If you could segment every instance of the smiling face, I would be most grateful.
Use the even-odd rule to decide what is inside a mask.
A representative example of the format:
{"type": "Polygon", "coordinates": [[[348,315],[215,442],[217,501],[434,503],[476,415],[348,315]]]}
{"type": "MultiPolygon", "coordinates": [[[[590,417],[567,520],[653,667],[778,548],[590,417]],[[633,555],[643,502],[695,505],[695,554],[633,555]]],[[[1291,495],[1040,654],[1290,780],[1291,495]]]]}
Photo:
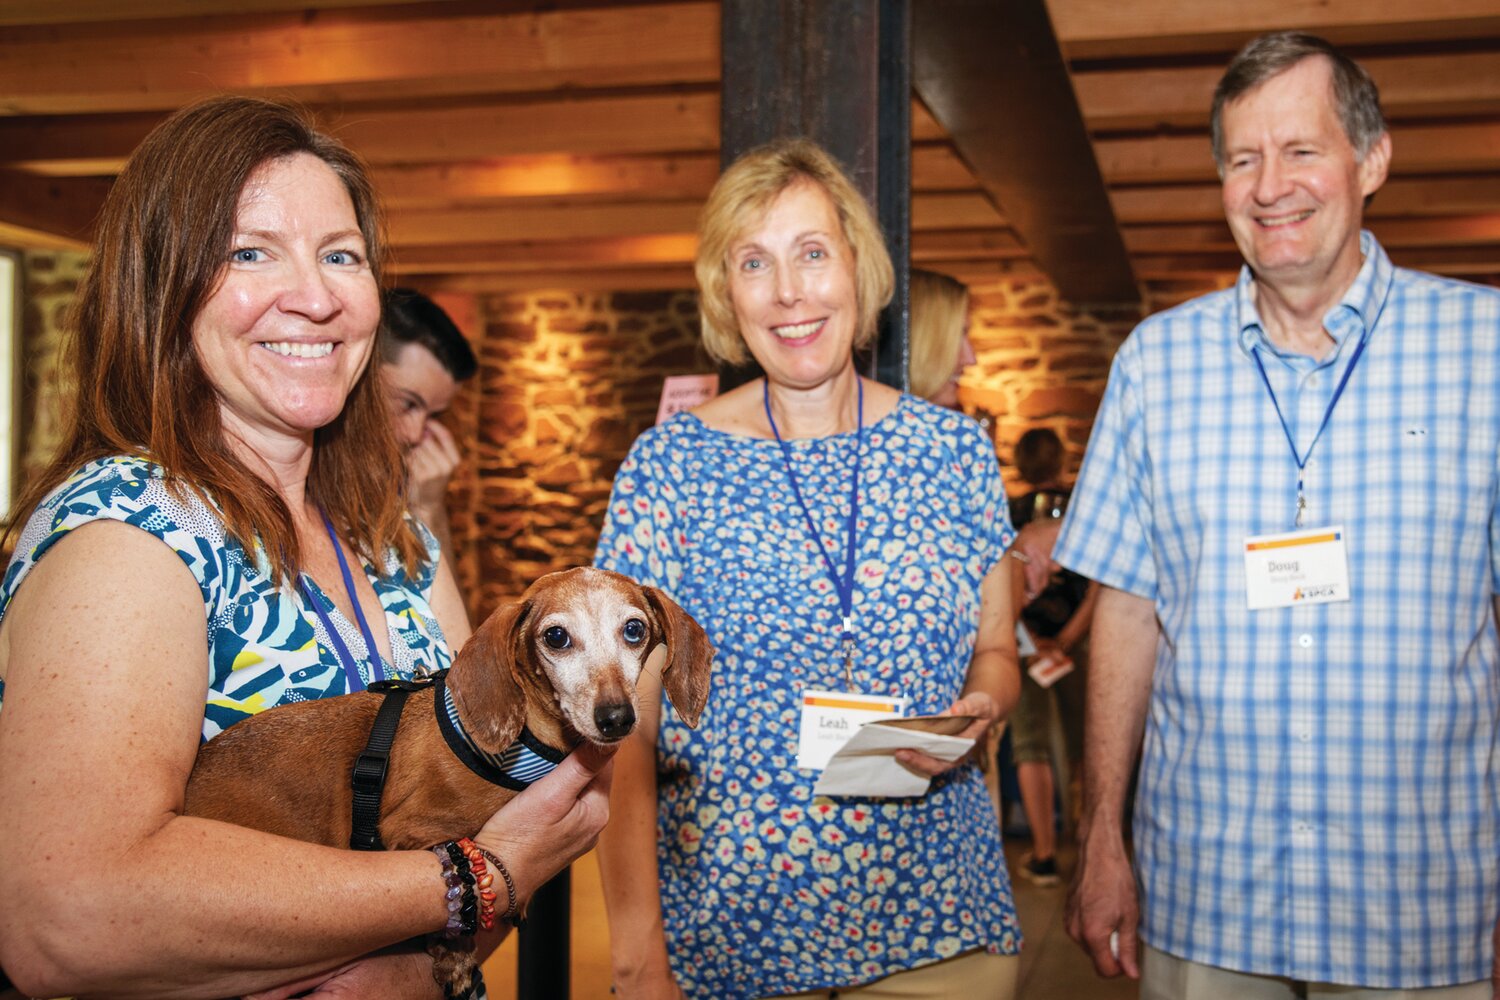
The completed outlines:
{"type": "Polygon", "coordinates": [[[772,383],[802,389],[818,386],[850,366],[858,318],[854,254],[843,233],[834,204],[820,185],[803,179],[782,191],[759,218],[731,245],[729,255],[729,290],[738,326],[748,348],[772,383]]]}
{"type": "Polygon", "coordinates": [[[382,368],[393,429],[402,446],[408,450],[421,443],[428,419],[444,412],[449,408],[457,391],[457,382],[432,352],[419,343],[408,343],[400,347],[395,363],[383,363],[382,368]]]}
{"type": "Polygon", "coordinates": [[[380,313],[379,297],[352,202],[342,181],[325,163],[308,153],[262,164],[251,176],[240,196],[233,242],[221,280],[193,321],[192,339],[203,368],[215,388],[226,433],[254,447],[286,439],[309,440],[312,432],[335,419],[369,358],[380,313]]]}
{"type": "Polygon", "coordinates": [[[1361,162],[1340,121],[1331,82],[1331,66],[1326,58],[1310,56],[1226,105],[1222,113],[1224,148],[1222,199],[1226,217],[1240,251],[1259,282],[1270,287],[1324,287],[1341,293],[1355,278],[1360,266],[1359,236],[1364,198],[1383,184],[1389,159],[1389,138],[1383,135],[1361,162]]]}

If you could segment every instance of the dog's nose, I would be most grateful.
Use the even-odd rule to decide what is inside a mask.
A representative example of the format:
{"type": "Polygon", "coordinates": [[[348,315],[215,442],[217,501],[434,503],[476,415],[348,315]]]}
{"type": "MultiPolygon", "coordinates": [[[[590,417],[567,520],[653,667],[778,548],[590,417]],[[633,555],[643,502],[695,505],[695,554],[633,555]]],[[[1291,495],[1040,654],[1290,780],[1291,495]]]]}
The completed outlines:
{"type": "Polygon", "coordinates": [[[618,739],[630,734],[635,722],[635,712],[628,702],[611,705],[602,705],[595,708],[594,719],[601,735],[609,739],[618,739]]]}

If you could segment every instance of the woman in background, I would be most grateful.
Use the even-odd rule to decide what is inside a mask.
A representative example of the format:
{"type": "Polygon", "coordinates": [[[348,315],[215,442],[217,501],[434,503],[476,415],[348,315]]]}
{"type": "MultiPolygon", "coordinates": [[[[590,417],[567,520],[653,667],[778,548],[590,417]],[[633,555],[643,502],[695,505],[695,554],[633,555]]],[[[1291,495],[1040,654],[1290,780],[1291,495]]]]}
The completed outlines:
{"type": "Polygon", "coordinates": [[[910,338],[909,382],[911,393],[946,408],[957,409],[959,380],[966,369],[975,363],[976,358],[969,336],[969,291],[966,285],[947,275],[927,270],[913,269],[910,275],[910,338]]]}
{"type": "MultiPolygon", "coordinates": [[[[1002,998],[1012,997],[1020,939],[993,812],[978,766],[900,750],[898,760],[934,780],[921,798],[815,798],[816,771],[797,767],[801,692],[810,689],[910,698],[908,713],[972,715],[964,734],[976,738],[1010,709],[1019,687],[1005,550],[1011,537],[994,451],[973,420],[860,377],[852,353],[870,341],[892,285],[892,268],[870,208],[824,151],[800,139],[778,142],[744,155],[721,176],[705,208],[696,268],[706,348],[719,361],[757,361],[764,375],[646,432],[636,441],[617,476],[595,562],[663,589],[704,625],[717,650],[712,694],[697,731],[687,729],[669,708],[643,723],[619,756],[611,825],[600,845],[617,993],[622,997],[902,996],[1002,998]]],[[[642,678],[642,703],[659,706],[661,695],[642,678]]]]}

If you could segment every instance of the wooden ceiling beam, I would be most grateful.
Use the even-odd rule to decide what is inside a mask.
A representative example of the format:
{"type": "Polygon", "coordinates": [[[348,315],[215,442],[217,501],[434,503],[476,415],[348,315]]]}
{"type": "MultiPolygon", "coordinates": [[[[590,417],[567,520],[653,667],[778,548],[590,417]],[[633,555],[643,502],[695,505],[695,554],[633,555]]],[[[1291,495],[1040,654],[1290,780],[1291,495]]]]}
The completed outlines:
{"type": "Polygon", "coordinates": [[[697,236],[691,232],[683,233],[601,239],[537,240],[461,245],[417,246],[397,249],[391,267],[399,274],[448,274],[532,271],[573,267],[586,269],[625,268],[661,265],[691,266],[697,248],[697,236]]]}
{"type": "MultiPolygon", "coordinates": [[[[697,247],[697,235],[691,231],[645,236],[505,239],[479,243],[406,244],[395,247],[391,267],[397,274],[473,274],[561,269],[573,266],[590,270],[665,265],[691,266],[697,247]]],[[[977,265],[987,261],[1017,260],[1028,257],[1028,251],[1012,231],[1001,229],[977,231],[937,231],[913,235],[912,259],[921,263],[964,261],[977,265]]]]}
{"type": "Polygon", "coordinates": [[[89,242],[95,218],[111,185],[109,181],[99,179],[38,177],[7,170],[0,170],[0,221],[18,241],[24,238],[28,245],[46,245],[57,243],[66,246],[84,247],[89,242]]]}
{"type": "Polygon", "coordinates": [[[1042,0],[923,0],[912,5],[913,84],[922,101],[946,128],[957,150],[1030,248],[1031,254],[1066,299],[1075,303],[1136,302],[1140,296],[1042,0]]]}
{"type": "Polygon", "coordinates": [[[1500,14],[1492,0],[1434,0],[1418,3],[1407,0],[1259,0],[1253,4],[1238,0],[1130,0],[1049,0],[1048,5],[1063,50],[1069,59],[1098,59],[1208,51],[1232,52],[1251,37],[1270,31],[1297,29],[1320,34],[1340,45],[1377,42],[1399,42],[1494,35],[1500,28],[1500,14]]]}
{"type": "MultiPolygon", "coordinates": [[[[568,155],[578,156],[717,151],[719,138],[719,101],[716,93],[693,92],[477,104],[416,109],[363,110],[340,115],[321,110],[317,116],[324,126],[375,165],[462,162],[509,156],[568,155]]],[[[118,114],[0,117],[0,164],[45,175],[73,174],[81,164],[91,169],[120,164],[164,116],[154,111],[118,114]]],[[[935,121],[916,133],[914,104],[914,142],[931,143],[945,136],[935,121]]]]}
{"type": "Polygon", "coordinates": [[[62,4],[54,0],[7,0],[0,8],[0,27],[60,24],[232,14],[261,13],[295,10],[312,11],[317,10],[407,4],[412,0],[70,0],[62,4]]]}
{"type": "Polygon", "coordinates": [[[619,203],[582,205],[526,205],[448,210],[409,210],[393,213],[389,222],[392,244],[397,247],[435,246],[551,239],[588,239],[695,232],[701,203],[697,201],[677,202],[619,203]]]}
{"type": "Polygon", "coordinates": [[[475,294],[514,292],[575,291],[601,292],[694,289],[695,281],[691,267],[649,266],[626,268],[594,270],[578,268],[547,269],[484,274],[466,274],[428,277],[418,276],[410,284],[429,294],[445,292],[475,294]]]}
{"type": "Polygon", "coordinates": [[[979,190],[979,183],[949,142],[937,143],[915,143],[911,155],[912,186],[915,191],[961,190],[979,190]]]}
{"type": "MultiPolygon", "coordinates": [[[[1207,128],[1213,91],[1224,68],[1223,62],[1211,65],[1136,69],[1085,70],[1073,73],[1073,81],[1085,119],[1091,131],[1153,129],[1161,126],[1207,128]]],[[[1359,60],[1379,85],[1384,112],[1392,120],[1423,117],[1500,114],[1500,50],[1393,56],[1373,56],[1359,60]]]]}
{"type": "Polygon", "coordinates": [[[387,207],[393,209],[450,207],[456,204],[542,198],[597,199],[623,199],[633,197],[653,200],[704,199],[718,176],[718,155],[714,152],[590,157],[559,154],[504,157],[491,160],[443,164],[393,164],[372,168],[372,180],[387,207]]]}
{"type": "MultiPolygon", "coordinates": [[[[470,161],[489,157],[565,153],[577,155],[716,150],[718,142],[718,97],[708,92],[663,95],[604,97],[393,110],[365,110],[342,117],[319,113],[320,122],[374,164],[470,161]]],[[[18,164],[37,172],[47,172],[48,162],[123,160],[164,116],[153,111],[113,115],[0,117],[0,163],[18,164]]]]}
{"type": "MultiPolygon", "coordinates": [[[[1500,213],[1500,173],[1488,176],[1447,178],[1437,185],[1407,178],[1389,180],[1376,195],[1366,211],[1366,218],[1376,219],[1398,217],[1500,213]]],[[[1110,194],[1116,214],[1123,225],[1180,222],[1210,222],[1224,219],[1218,184],[1202,184],[1113,189],[1110,194]]]]}
{"type": "MultiPolygon", "coordinates": [[[[1392,125],[1393,158],[1391,167],[1392,175],[1464,173],[1491,170],[1500,164],[1500,120],[1429,125],[1392,125]]],[[[1197,134],[1095,139],[1094,146],[1105,181],[1112,185],[1217,180],[1207,132],[1197,134]]]]}
{"type": "Polygon", "coordinates": [[[1031,254],[1015,231],[1007,229],[988,230],[938,231],[913,234],[912,257],[914,262],[921,262],[966,259],[974,261],[1020,259],[1031,254]]]}
{"type": "Polygon", "coordinates": [[[189,18],[175,21],[129,21],[0,30],[0,110],[13,114],[64,114],[173,109],[210,93],[252,93],[322,104],[416,97],[455,97],[577,88],[714,84],[719,74],[719,16],[716,2],[521,13],[445,16],[440,9],[424,17],[344,17],[337,13],[311,18],[303,12],[189,18]]]}

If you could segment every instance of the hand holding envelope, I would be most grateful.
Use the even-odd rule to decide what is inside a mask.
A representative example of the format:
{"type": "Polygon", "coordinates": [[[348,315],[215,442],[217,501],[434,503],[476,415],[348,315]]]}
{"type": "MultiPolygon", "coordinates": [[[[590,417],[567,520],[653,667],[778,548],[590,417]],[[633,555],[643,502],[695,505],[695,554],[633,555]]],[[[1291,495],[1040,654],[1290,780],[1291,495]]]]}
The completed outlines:
{"type": "Polygon", "coordinates": [[[973,748],[975,739],[957,736],[978,719],[972,715],[936,715],[881,720],[864,724],[829,760],[814,789],[814,795],[874,797],[900,797],[921,796],[929,789],[931,778],[912,771],[895,760],[897,750],[915,750],[945,761],[957,761],[973,748]]]}

